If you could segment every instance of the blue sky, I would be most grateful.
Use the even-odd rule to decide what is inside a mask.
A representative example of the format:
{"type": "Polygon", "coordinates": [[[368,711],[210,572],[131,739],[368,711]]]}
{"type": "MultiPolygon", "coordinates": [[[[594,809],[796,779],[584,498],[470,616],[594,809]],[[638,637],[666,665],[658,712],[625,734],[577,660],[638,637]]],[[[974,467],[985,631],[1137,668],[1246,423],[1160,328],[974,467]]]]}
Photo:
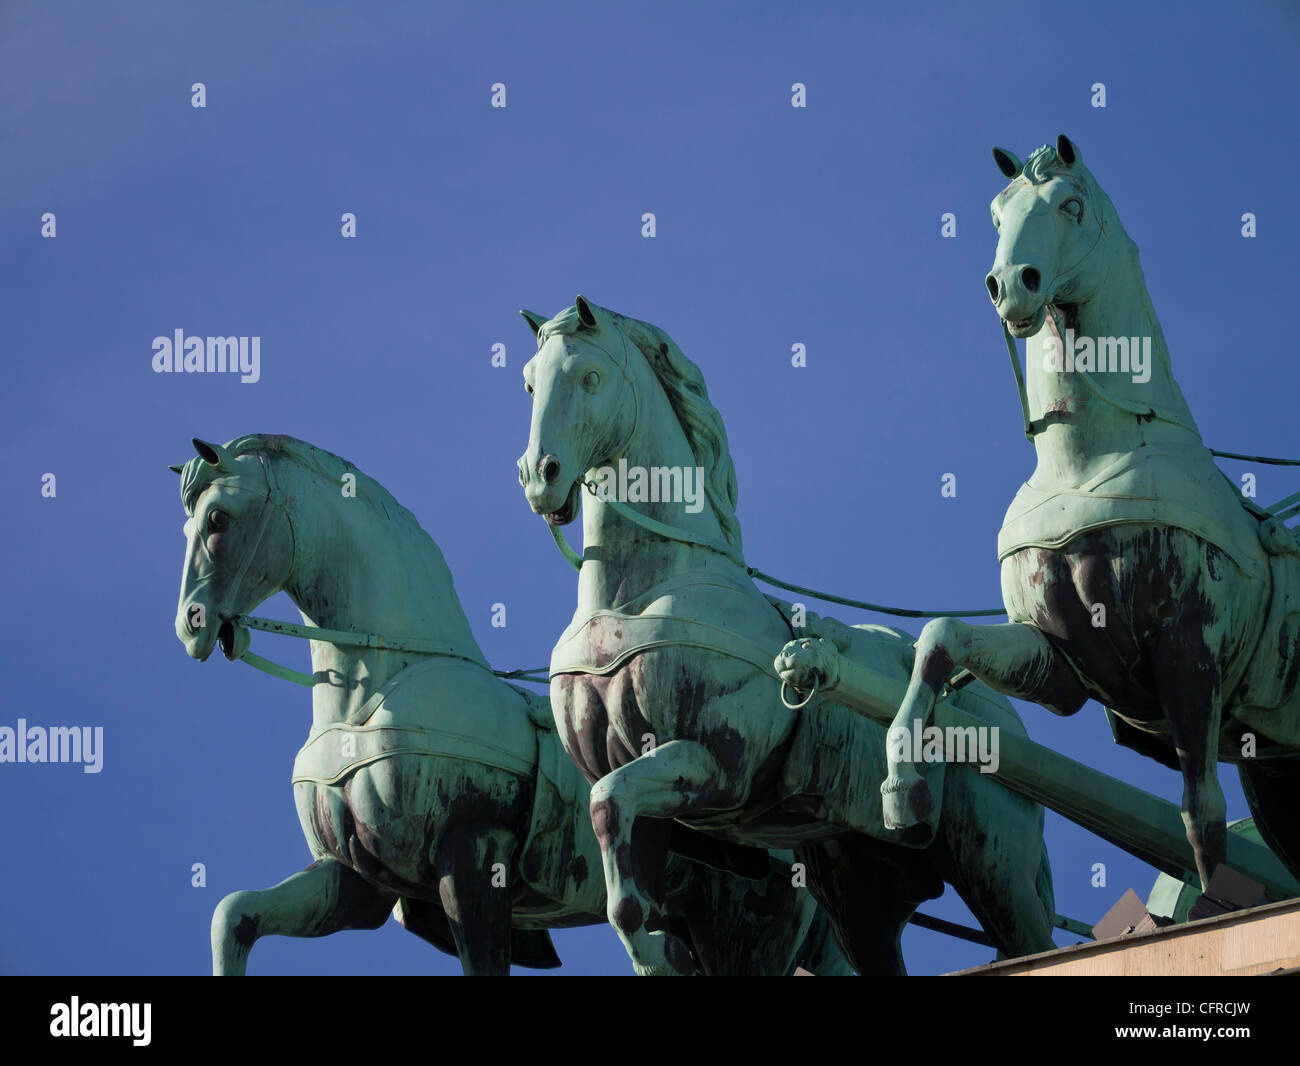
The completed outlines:
{"type": "MultiPolygon", "coordinates": [[[[0,764],[8,872],[0,891],[0,973],[207,973],[210,911],[226,891],[272,885],[309,861],[289,790],[289,766],[311,723],[307,695],[237,664],[189,661],[173,633],[184,519],[168,464],[189,458],[191,436],[224,441],[249,432],[289,433],[347,457],[390,489],[440,543],[482,648],[499,667],[540,665],[574,609],[574,577],[523,500],[513,467],[527,440],[529,406],[519,375],[533,344],[518,307],[554,314],[577,295],[662,326],[703,370],[731,437],[747,559],[772,574],[876,601],[944,608],[999,605],[995,535],[1007,504],[1033,464],[984,280],[996,245],[987,205],[1003,184],[988,151],[996,143],[1022,156],[1067,132],[1134,237],[1182,387],[1211,447],[1295,455],[1296,348],[1286,319],[1294,299],[1298,15],[1290,4],[1078,5],[558,4],[123,3],[6,1],[0,11],[4,353],[5,610],[0,615],[5,723],[103,726],[105,769],[0,764]],[[261,381],[152,373],[152,339],[175,331],[261,336],[261,381]],[[357,239],[339,237],[342,212],[357,214],[357,239]],[[958,474],[958,498],[940,498],[943,473],[958,474]],[[957,214],[957,239],[940,238],[942,213],[957,214]],[[489,107],[492,83],[507,85],[507,108],[489,107]],[[505,630],[488,624],[496,601],[509,606],[505,630]],[[206,83],[207,108],[189,106],[193,82],[206,83]],[[1242,213],[1257,214],[1258,237],[1240,236],[1242,213]],[[790,107],[792,83],[807,85],[807,108],[790,107]],[[207,888],[190,887],[193,862],[206,863],[207,888]],[[43,213],[57,215],[57,238],[40,238],[43,213]],[[1106,84],[1107,108],[1090,106],[1092,83],[1106,84]],[[642,213],[656,214],[657,237],[640,237],[642,213]],[[790,367],[793,343],[806,345],[808,366],[790,367]],[[489,365],[496,342],[507,345],[507,368],[489,365]],[[57,497],[40,495],[45,472],[57,474],[57,497]]],[[[379,932],[258,942],[253,973],[453,974],[459,965],[391,923],[379,932]]],[[[1049,813],[1048,836],[1060,912],[1093,922],[1130,886],[1146,897],[1152,869],[1049,813]],[[1092,863],[1107,863],[1108,887],[1091,887],[1092,863]]],[[[1034,739],[1176,802],[1178,776],[1113,745],[1099,706],[1066,720],[1021,707],[1034,739]]],[[[557,934],[565,973],[627,973],[618,938],[603,927],[557,934]]],[[[988,960],[989,951],[913,928],[903,943],[913,973],[939,973],[988,960]]],[[[1254,468],[1264,503],[1300,488],[1286,470],[1254,468]]],[[[254,648],[305,667],[305,647],[258,634],[254,648]]],[[[1223,771],[1231,818],[1248,813],[1231,769],[1223,771]]],[[[959,921],[966,913],[951,892],[925,909],[959,921]]],[[[282,596],[262,612],[297,617],[282,596]]]]}

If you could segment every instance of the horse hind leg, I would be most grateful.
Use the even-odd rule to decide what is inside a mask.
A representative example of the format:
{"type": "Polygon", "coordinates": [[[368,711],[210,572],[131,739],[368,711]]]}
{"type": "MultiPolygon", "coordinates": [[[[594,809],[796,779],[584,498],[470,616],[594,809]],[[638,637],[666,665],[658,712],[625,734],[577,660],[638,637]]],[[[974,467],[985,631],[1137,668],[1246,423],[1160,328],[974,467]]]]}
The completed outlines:
{"type": "Polygon", "coordinates": [[[446,832],[438,843],[434,860],[439,896],[465,976],[507,976],[511,963],[512,887],[517,839],[507,828],[465,828],[446,832]]]}
{"type": "Polygon", "coordinates": [[[880,859],[878,850],[850,837],[796,847],[795,858],[803,866],[808,888],[829,919],[839,951],[860,976],[906,976],[906,968],[901,947],[902,932],[921,901],[941,895],[943,883],[914,852],[900,858],[909,865],[905,868],[880,859]]]}
{"type": "MultiPolygon", "coordinates": [[[[1004,958],[1017,958],[1054,949],[1055,900],[1050,864],[1043,838],[1044,810],[1032,801],[1006,791],[989,777],[973,769],[953,768],[950,773],[965,775],[971,788],[977,790],[971,807],[1002,811],[996,821],[977,832],[945,832],[942,837],[947,877],[1004,958]]],[[[954,801],[966,791],[954,787],[948,802],[954,801]]],[[[955,824],[954,816],[945,811],[948,826],[955,824]]]]}
{"type": "Polygon", "coordinates": [[[1262,839],[1293,875],[1300,881],[1300,820],[1296,816],[1300,809],[1300,759],[1249,761],[1238,764],[1239,775],[1246,799],[1262,839]]]}
{"type": "Polygon", "coordinates": [[[817,907],[811,895],[797,884],[790,863],[759,851],[766,871],[761,879],[751,879],[693,864],[691,899],[681,908],[699,965],[706,976],[790,976],[801,961],[817,907]]]}
{"type": "Polygon", "coordinates": [[[385,923],[397,897],[376,888],[351,869],[332,859],[321,859],[269,889],[233,892],[222,899],[215,910],[210,924],[214,975],[243,975],[254,941],[269,934],[306,938],[325,936],[344,929],[375,929],[385,923]]]}
{"type": "Polygon", "coordinates": [[[1190,623],[1165,630],[1154,644],[1152,659],[1158,697],[1166,718],[1183,775],[1182,815],[1203,889],[1208,886],[1210,877],[1226,856],[1226,802],[1218,780],[1217,769],[1221,713],[1218,649],[1210,647],[1199,625],[1190,623]]]}

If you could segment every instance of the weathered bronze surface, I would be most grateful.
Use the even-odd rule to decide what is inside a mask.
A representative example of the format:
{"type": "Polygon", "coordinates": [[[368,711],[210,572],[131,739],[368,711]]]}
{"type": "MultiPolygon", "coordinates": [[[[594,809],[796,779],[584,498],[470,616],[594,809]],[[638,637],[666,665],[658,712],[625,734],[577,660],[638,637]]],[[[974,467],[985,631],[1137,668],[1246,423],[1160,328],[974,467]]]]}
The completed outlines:
{"type": "MultiPolygon", "coordinates": [[[[205,660],[218,644],[230,659],[248,653],[248,632],[237,620],[281,588],[290,594],[307,626],[358,634],[356,640],[312,640],[312,728],[294,763],[293,792],[313,863],[271,889],[228,894],[216,908],[211,927],[214,973],[242,974],[256,939],[271,934],[312,937],[352,928],[378,928],[392,912],[407,929],[460,959],[466,974],[506,974],[511,963],[538,968],[560,966],[547,929],[603,922],[606,906],[601,854],[588,814],[589,786],[559,746],[546,699],[494,677],[471,633],[441,552],[416,521],[382,486],[336,456],[288,436],[246,436],[224,446],[194,441],[198,456],[179,468],[188,542],[175,630],[192,657],[205,660]],[[402,638],[387,641],[361,640],[369,632],[402,638]]],[[[688,948],[684,966],[708,974],[788,974],[799,964],[820,974],[850,971],[813,899],[792,881],[790,859],[750,852],[749,878],[672,856],[665,867],[663,927],[688,948]]],[[[682,828],[670,845],[724,867],[735,856],[682,828]]]]}
{"type": "MultiPolygon", "coordinates": [[[[898,934],[917,904],[952,883],[1005,955],[1049,950],[1054,910],[1041,807],[1003,788],[972,765],[926,767],[938,828],[931,847],[908,847],[883,827],[880,787],[887,769],[884,728],[829,700],[817,699],[798,711],[782,702],[771,659],[802,625],[838,629],[853,656],[901,685],[912,671],[912,638],[881,626],[854,629],[802,614],[761,595],[745,569],[736,514],[736,479],[720,414],[710,403],[701,372],[658,327],[598,307],[582,298],[551,320],[525,312],[539,347],[523,373],[534,402],[528,448],[519,463],[520,480],[532,509],[556,529],[583,513],[583,542],[575,616],[553,650],[551,695],[560,741],[592,784],[591,811],[602,853],[610,919],[641,974],[688,972],[686,947],[663,923],[667,903],[654,876],[664,868],[666,829],[676,819],[722,840],[795,849],[811,890],[829,913],[845,951],[859,973],[903,973],[898,934]],[[628,488],[638,471],[669,487],[648,497],[628,488]]],[[[981,685],[970,685],[953,698],[987,727],[1024,735],[1010,703],[981,685]]]]}
{"type": "MultiPolygon", "coordinates": [[[[910,687],[894,721],[899,728],[919,728],[929,721],[936,697],[956,669],[963,666],[996,689],[1070,716],[1092,697],[1109,709],[1118,741],[1181,771],[1185,783],[1181,811],[1203,886],[1226,854],[1225,801],[1217,779],[1217,761],[1236,762],[1260,835],[1295,876],[1300,874],[1300,626],[1300,543],[1280,520],[1252,507],[1214,464],[1173,375],[1170,356],[1139,265],[1137,249],[1073,143],[1063,136],[1021,161],[1000,148],[993,155],[1009,184],[991,205],[1000,240],[986,285],[1008,336],[1028,339],[1024,399],[1026,430],[1037,452],[1037,466],[1010,506],[999,537],[1003,595],[1010,624],[975,627],[954,619],[933,620],[922,632],[910,687]]],[[[925,832],[931,798],[924,777],[903,753],[891,761],[885,820],[894,828],[925,832]]]]}

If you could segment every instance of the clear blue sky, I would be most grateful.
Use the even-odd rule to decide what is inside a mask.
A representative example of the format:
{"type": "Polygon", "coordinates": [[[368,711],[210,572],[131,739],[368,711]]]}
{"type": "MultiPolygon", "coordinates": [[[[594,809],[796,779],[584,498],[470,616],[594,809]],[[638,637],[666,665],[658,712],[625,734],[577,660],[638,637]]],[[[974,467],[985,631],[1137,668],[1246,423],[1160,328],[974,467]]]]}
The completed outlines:
{"type": "MultiPolygon", "coordinates": [[[[0,883],[0,973],[207,973],[210,911],[226,891],[271,885],[308,862],[288,775],[310,722],[307,694],[225,660],[192,663],[172,633],[185,519],[168,464],[189,458],[192,435],[222,441],[250,432],[287,432],[345,456],[389,487],[442,546],[481,646],[498,666],[540,665],[573,611],[574,577],[525,503],[514,474],[530,415],[519,372],[533,344],[518,307],[554,314],[577,295],[663,326],[702,369],[731,436],[748,561],[796,581],[874,600],[931,607],[999,605],[995,536],[1007,503],[1033,465],[984,280],[996,246],[987,203],[1003,184],[988,151],[997,143],[1022,156],[1064,131],[1077,143],[1136,242],[1182,387],[1211,447],[1268,454],[1297,453],[1293,332],[1298,19],[1292,4],[726,4],[130,3],[6,1],[0,9],[0,105],[4,416],[0,722],[103,726],[105,768],[0,765],[6,875],[0,883]],[[261,336],[261,381],[153,374],[151,341],[174,331],[261,336]],[[358,239],[339,237],[342,212],[356,212],[358,239]],[[943,473],[958,474],[958,498],[939,497],[943,473]],[[495,601],[509,605],[506,630],[488,624],[495,601]],[[807,109],[790,107],[791,83],[807,84],[807,109]],[[940,238],[942,213],[957,214],[958,238],[940,238]],[[507,85],[507,108],[488,106],[493,82],[507,85]],[[193,82],[206,83],[207,109],[189,106],[193,82]],[[193,862],[207,864],[207,888],[190,887],[193,862]],[[1107,108],[1090,107],[1092,83],[1106,83],[1107,108]],[[791,344],[806,344],[808,367],[790,367],[791,344]],[[1258,215],[1258,237],[1240,237],[1245,211],[1258,215]],[[57,215],[57,238],[40,238],[43,213],[57,215]],[[657,215],[658,236],[640,237],[642,213],[657,215]],[[57,474],[57,498],[41,498],[43,473],[57,474]],[[489,365],[495,342],[507,344],[507,368],[489,365]]],[[[258,943],[253,973],[452,973],[459,966],[391,923],[379,932],[258,943]]],[[[1060,911],[1093,922],[1130,886],[1146,897],[1154,871],[1051,814],[1047,832],[1060,911]],[[1107,863],[1108,887],[1091,887],[1092,863],[1107,863]]],[[[1115,746],[1095,703],[1068,721],[1022,706],[1035,739],[1176,801],[1178,776],[1115,746]]],[[[604,928],[556,935],[565,973],[627,973],[622,945],[604,928]]],[[[988,960],[989,951],[912,929],[904,940],[911,971],[932,974],[988,960]]],[[[1257,468],[1264,503],[1300,488],[1295,473],[1257,468]]],[[[255,647],[303,667],[306,648],[258,635],[255,647]]],[[[1247,814],[1233,770],[1224,770],[1231,817],[1247,814]]],[[[925,909],[961,921],[966,913],[952,893],[925,909]]],[[[263,612],[297,617],[282,596],[263,612]]]]}

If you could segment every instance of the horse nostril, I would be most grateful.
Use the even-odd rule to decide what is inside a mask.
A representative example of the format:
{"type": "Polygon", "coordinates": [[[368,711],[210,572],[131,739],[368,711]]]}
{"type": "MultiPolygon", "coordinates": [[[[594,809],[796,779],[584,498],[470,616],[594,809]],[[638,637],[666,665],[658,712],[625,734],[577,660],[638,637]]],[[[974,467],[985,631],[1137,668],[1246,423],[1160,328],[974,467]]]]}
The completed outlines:
{"type": "Polygon", "coordinates": [[[553,483],[558,477],[560,473],[560,462],[552,455],[548,455],[543,457],[538,466],[538,471],[540,475],[547,484],[553,483]]]}
{"type": "Polygon", "coordinates": [[[996,303],[998,299],[999,291],[999,284],[997,279],[991,272],[986,278],[986,286],[989,292],[991,299],[996,303]]]}
{"type": "Polygon", "coordinates": [[[1026,290],[1031,293],[1037,293],[1041,283],[1041,275],[1035,268],[1027,267],[1021,271],[1021,281],[1026,290]]]}

